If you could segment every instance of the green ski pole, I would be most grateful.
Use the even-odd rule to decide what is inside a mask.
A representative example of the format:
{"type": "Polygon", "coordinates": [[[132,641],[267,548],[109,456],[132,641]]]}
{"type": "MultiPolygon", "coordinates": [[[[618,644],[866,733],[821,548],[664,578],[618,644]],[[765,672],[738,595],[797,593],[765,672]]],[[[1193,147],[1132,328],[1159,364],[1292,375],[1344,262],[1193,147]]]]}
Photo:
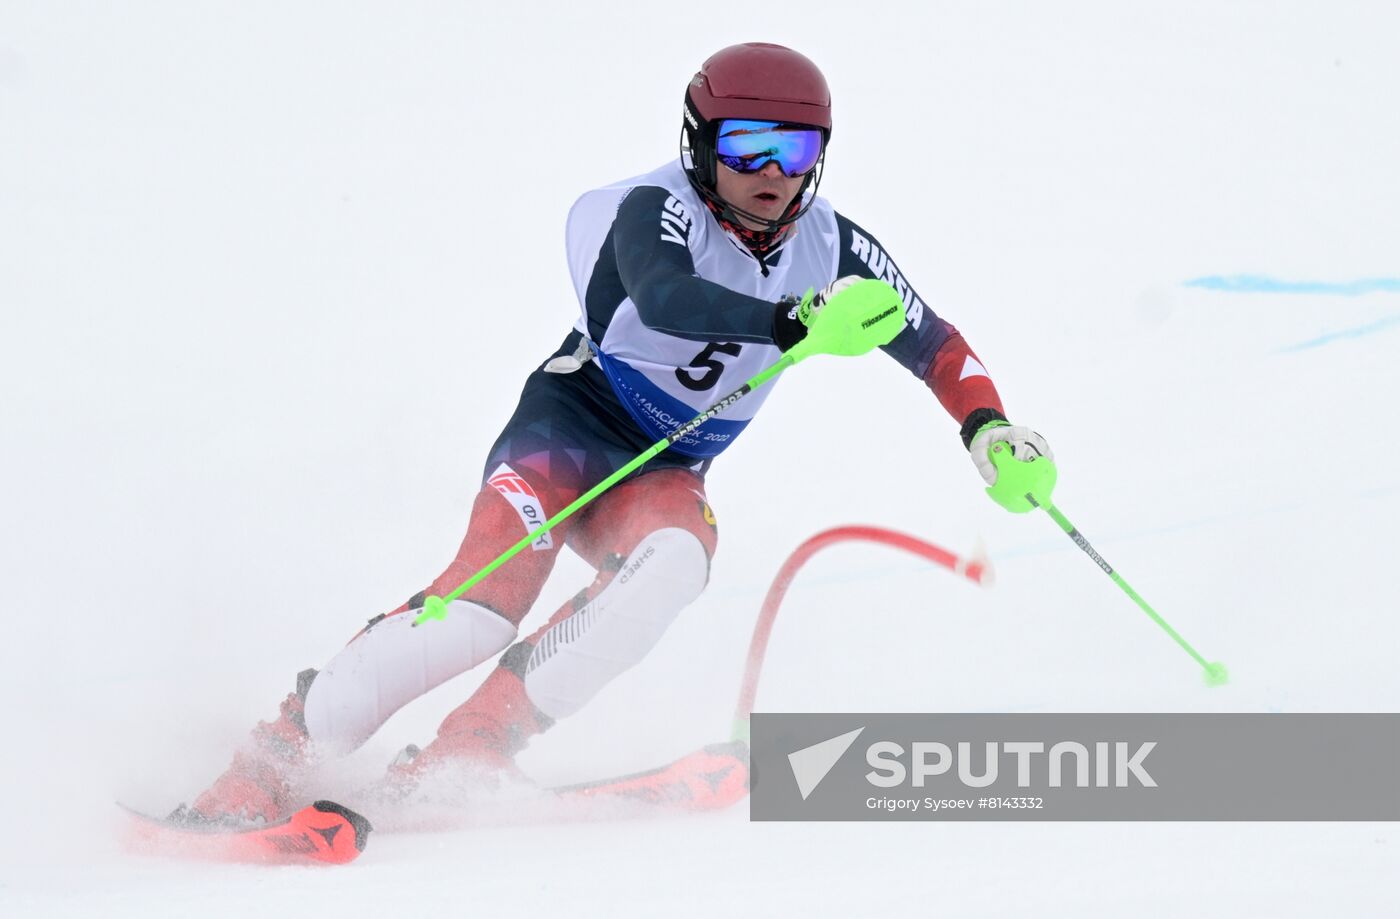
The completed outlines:
{"type": "Polygon", "coordinates": [[[1040,457],[1025,461],[1016,460],[1004,443],[996,443],[991,448],[991,458],[998,471],[997,483],[986,491],[997,503],[1014,512],[1028,512],[1039,507],[1126,593],[1129,598],[1203,668],[1205,682],[1211,687],[1228,683],[1228,670],[1222,662],[1209,662],[1134,590],[1126,581],[1095,549],[1050,499],[1056,480],[1056,470],[1053,463],[1040,457]]]}
{"type": "MultiPolygon", "coordinates": [[[[889,343],[904,327],[903,301],[895,289],[883,281],[864,279],[850,286],[820,310],[812,320],[807,336],[772,365],[754,376],[738,389],[721,399],[634,458],[549,519],[448,594],[426,597],[422,612],[414,619],[414,626],[447,616],[447,604],[461,596],[539,538],[650,460],[788,368],[815,354],[858,356],[889,343]]],[[[806,307],[812,298],[810,290],[802,305],[806,307]]]]}

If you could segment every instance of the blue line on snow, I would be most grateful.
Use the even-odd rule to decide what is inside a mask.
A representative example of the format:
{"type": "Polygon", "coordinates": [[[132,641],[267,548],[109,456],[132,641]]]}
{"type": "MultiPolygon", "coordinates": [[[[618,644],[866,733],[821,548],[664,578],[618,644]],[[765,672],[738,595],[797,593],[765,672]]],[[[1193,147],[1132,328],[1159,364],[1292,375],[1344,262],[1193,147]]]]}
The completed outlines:
{"type": "Polygon", "coordinates": [[[1325,334],[1319,337],[1284,347],[1278,350],[1283,353],[1296,352],[1322,346],[1338,340],[1359,338],[1400,324],[1400,314],[1379,319],[1368,324],[1325,334]]]}
{"type": "Polygon", "coordinates": [[[1192,279],[1184,282],[1183,286],[1233,293],[1269,293],[1356,296],[1378,292],[1400,293],[1400,278],[1373,278],[1344,282],[1300,281],[1289,281],[1254,275],[1233,275],[1229,276],[1210,276],[1192,279]]]}

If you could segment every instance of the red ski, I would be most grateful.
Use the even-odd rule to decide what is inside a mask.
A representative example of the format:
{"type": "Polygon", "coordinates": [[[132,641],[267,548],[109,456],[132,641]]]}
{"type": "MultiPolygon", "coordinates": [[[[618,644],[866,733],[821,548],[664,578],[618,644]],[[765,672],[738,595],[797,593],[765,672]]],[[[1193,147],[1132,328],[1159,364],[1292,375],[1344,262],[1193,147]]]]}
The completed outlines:
{"type": "Polygon", "coordinates": [[[363,851],[372,827],[364,817],[338,804],[328,801],[317,801],[278,823],[247,829],[235,829],[155,818],[127,809],[131,817],[126,840],[128,847],[140,853],[211,860],[268,864],[349,863],[363,851]]]}
{"type": "Polygon", "coordinates": [[[622,798],[689,811],[708,811],[729,807],[745,797],[749,790],[749,762],[747,745],[740,740],[708,746],[662,767],[625,776],[549,789],[564,798],[622,798]]]}

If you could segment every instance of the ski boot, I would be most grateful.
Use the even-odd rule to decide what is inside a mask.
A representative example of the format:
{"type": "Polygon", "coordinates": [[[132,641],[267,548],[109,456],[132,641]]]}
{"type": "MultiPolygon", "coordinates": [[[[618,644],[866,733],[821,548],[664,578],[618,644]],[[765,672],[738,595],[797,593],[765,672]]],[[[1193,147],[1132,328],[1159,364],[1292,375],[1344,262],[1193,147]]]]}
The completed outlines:
{"type": "Polygon", "coordinates": [[[525,748],[530,738],[551,726],[553,721],[535,708],[526,695],[523,680],[513,665],[516,658],[528,659],[531,646],[521,643],[508,650],[499,665],[466,703],[449,714],[439,727],[436,738],[424,749],[409,745],[389,767],[386,782],[388,797],[409,796],[425,776],[431,773],[452,773],[482,787],[495,788],[504,783],[528,783],[528,779],[515,763],[515,756],[525,748]]]}
{"type": "Polygon", "coordinates": [[[309,669],[298,674],[296,690],[281,703],[278,717],[272,722],[259,722],[250,735],[249,743],[235,754],[227,770],[189,806],[181,805],[169,818],[179,822],[246,827],[278,822],[295,811],[292,783],[306,765],[308,740],[303,712],[307,693],[318,671],[309,669]]]}

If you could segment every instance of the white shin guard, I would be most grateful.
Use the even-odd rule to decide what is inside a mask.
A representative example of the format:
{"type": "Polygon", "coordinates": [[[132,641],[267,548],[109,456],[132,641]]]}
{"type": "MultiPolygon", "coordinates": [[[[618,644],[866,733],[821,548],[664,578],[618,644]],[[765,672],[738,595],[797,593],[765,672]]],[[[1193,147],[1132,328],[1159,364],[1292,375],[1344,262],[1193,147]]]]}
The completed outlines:
{"type": "Polygon", "coordinates": [[[401,707],[437,686],[498,654],[516,638],[517,628],[495,612],[469,601],[453,600],[444,619],[413,629],[414,612],[391,615],[372,625],[345,647],[315,678],[305,701],[305,719],[309,737],[323,751],[339,755],[358,747],[401,707]]]}
{"type": "Polygon", "coordinates": [[[708,556],[698,537],[683,528],[663,528],[648,535],[638,545],[609,584],[591,602],[547,631],[535,646],[526,666],[525,689],[532,703],[545,714],[555,719],[570,715],[584,706],[605,684],[641,660],[649,652],[681,610],[699,596],[708,578],[708,556]]]}

